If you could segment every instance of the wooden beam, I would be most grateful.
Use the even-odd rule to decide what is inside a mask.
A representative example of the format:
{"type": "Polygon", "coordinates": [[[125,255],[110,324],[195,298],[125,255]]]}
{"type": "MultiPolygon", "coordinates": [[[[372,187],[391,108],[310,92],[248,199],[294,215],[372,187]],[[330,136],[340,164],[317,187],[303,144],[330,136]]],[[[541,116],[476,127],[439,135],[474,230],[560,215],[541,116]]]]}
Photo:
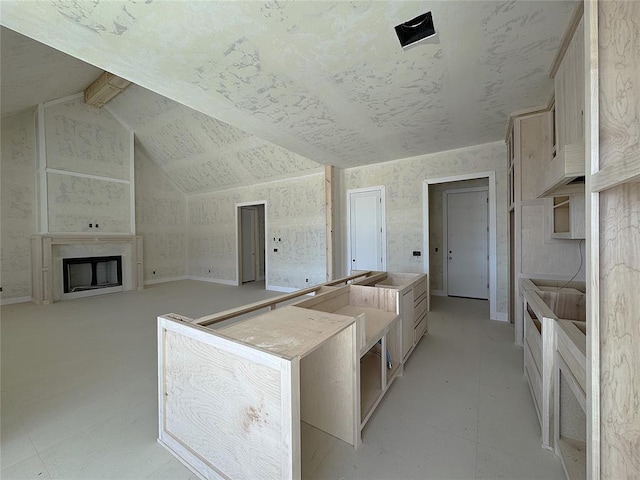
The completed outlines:
{"type": "Polygon", "coordinates": [[[130,85],[130,82],[111,73],[105,71],[93,82],[84,90],[84,97],[85,103],[95,107],[99,109],[130,85]]]}

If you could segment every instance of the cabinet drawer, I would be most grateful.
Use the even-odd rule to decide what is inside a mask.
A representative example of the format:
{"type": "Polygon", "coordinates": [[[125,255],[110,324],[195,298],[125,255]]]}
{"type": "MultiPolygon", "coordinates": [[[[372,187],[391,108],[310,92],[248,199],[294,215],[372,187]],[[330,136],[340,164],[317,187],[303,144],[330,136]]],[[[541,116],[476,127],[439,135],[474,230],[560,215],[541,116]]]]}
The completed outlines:
{"type": "Polygon", "coordinates": [[[425,333],[426,333],[428,324],[427,321],[427,315],[425,314],[419,321],[415,327],[414,330],[414,344],[417,344],[425,333]]]}
{"type": "Polygon", "coordinates": [[[427,291],[427,287],[426,278],[422,280],[413,287],[414,300],[414,304],[417,305],[423,298],[426,294],[427,291]]]}
{"type": "Polygon", "coordinates": [[[421,317],[426,314],[427,310],[427,299],[425,295],[420,302],[415,305],[413,310],[414,314],[413,317],[415,325],[416,324],[420,321],[421,317]]]}

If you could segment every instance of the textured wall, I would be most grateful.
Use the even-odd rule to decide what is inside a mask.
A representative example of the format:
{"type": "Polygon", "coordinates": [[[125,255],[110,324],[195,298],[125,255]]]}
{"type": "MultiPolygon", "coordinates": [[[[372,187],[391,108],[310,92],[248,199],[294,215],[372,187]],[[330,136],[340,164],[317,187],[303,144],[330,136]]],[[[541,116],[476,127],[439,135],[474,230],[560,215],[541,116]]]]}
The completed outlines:
{"type": "Polygon", "coordinates": [[[45,108],[46,164],[48,168],[64,171],[69,173],[47,173],[49,233],[131,233],[131,201],[130,196],[131,158],[130,133],[104,109],[97,109],[84,104],[81,97],[45,108]],[[128,183],[76,176],[71,173],[100,176],[124,181],[128,183]]]}
{"type": "Polygon", "coordinates": [[[135,153],[136,210],[136,233],[143,237],[144,259],[144,281],[186,276],[186,243],[187,239],[186,218],[186,198],[149,157],[145,151],[136,142],[135,153]]]}
{"type": "Polygon", "coordinates": [[[73,176],[47,173],[49,217],[49,232],[56,233],[74,232],[93,233],[107,232],[112,233],[131,233],[131,217],[130,186],[127,184],[73,176]],[[89,224],[94,225],[90,229],[89,224]]]}
{"type": "Polygon", "coordinates": [[[488,178],[478,179],[463,181],[442,183],[429,186],[429,226],[430,248],[429,256],[430,274],[430,285],[432,290],[443,290],[443,252],[444,248],[443,243],[443,204],[442,193],[446,190],[453,189],[477,187],[482,186],[488,186],[488,178]],[[439,247],[436,253],[433,247],[439,247]]]}
{"type": "Polygon", "coordinates": [[[229,281],[236,281],[236,226],[235,213],[236,203],[266,201],[267,245],[267,274],[269,285],[293,288],[300,288],[325,281],[325,242],[324,176],[319,174],[209,194],[188,197],[189,250],[189,275],[229,281]]]}
{"type": "Polygon", "coordinates": [[[2,298],[11,298],[31,296],[30,236],[36,232],[35,161],[35,124],[33,111],[27,111],[8,117],[1,118],[1,141],[0,173],[1,191],[0,214],[1,246],[0,271],[3,290],[1,294],[2,298]]]}
{"type": "Polygon", "coordinates": [[[125,180],[130,180],[130,133],[104,109],[99,109],[85,104],[81,97],[71,101],[45,107],[45,115],[47,167],[72,172],[96,175],[125,180]]]}
{"type": "MultiPolygon", "coordinates": [[[[508,253],[507,230],[507,183],[506,150],[503,142],[492,143],[362,167],[342,170],[341,181],[344,198],[346,190],[379,185],[386,185],[387,270],[399,272],[423,272],[423,258],[411,256],[413,250],[424,250],[423,219],[423,180],[479,172],[496,171],[497,221],[497,312],[507,312],[508,253]]],[[[346,218],[344,205],[342,215],[346,218]]],[[[344,243],[341,248],[347,249],[344,243]]],[[[347,226],[342,224],[346,232],[347,226]]]]}

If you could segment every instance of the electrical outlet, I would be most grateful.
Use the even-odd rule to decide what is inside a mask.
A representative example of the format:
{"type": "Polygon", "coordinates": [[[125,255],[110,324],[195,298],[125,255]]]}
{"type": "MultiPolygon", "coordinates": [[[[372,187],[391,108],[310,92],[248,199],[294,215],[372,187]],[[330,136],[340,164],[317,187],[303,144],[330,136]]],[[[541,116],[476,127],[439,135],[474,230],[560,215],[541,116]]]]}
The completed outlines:
{"type": "Polygon", "coordinates": [[[278,252],[278,249],[276,248],[275,247],[273,251],[275,252],[278,252]]]}
{"type": "Polygon", "coordinates": [[[307,284],[309,281],[309,280],[307,277],[305,281],[307,284]]]}

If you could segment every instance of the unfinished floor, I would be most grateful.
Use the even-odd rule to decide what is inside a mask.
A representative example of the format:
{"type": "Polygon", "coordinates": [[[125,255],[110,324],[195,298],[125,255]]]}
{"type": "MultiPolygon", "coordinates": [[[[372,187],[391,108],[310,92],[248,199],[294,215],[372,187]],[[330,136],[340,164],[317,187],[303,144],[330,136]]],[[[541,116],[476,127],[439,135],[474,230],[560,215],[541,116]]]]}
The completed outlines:
{"type": "MultiPolygon", "coordinates": [[[[153,285],[140,292],[129,292],[63,302],[47,306],[21,304],[2,307],[2,368],[1,441],[2,479],[168,479],[185,480],[196,477],[156,443],[157,431],[157,399],[156,315],[171,312],[195,317],[276,295],[254,286],[232,287],[190,281],[153,285]]],[[[359,450],[303,424],[303,474],[304,478],[363,479],[470,479],[478,478],[564,479],[561,464],[551,453],[540,449],[539,427],[527,384],[522,374],[522,350],[514,346],[512,326],[488,320],[488,302],[475,300],[435,297],[430,315],[430,335],[422,340],[407,363],[404,376],[396,381],[363,432],[363,445],[359,450]]]]}

